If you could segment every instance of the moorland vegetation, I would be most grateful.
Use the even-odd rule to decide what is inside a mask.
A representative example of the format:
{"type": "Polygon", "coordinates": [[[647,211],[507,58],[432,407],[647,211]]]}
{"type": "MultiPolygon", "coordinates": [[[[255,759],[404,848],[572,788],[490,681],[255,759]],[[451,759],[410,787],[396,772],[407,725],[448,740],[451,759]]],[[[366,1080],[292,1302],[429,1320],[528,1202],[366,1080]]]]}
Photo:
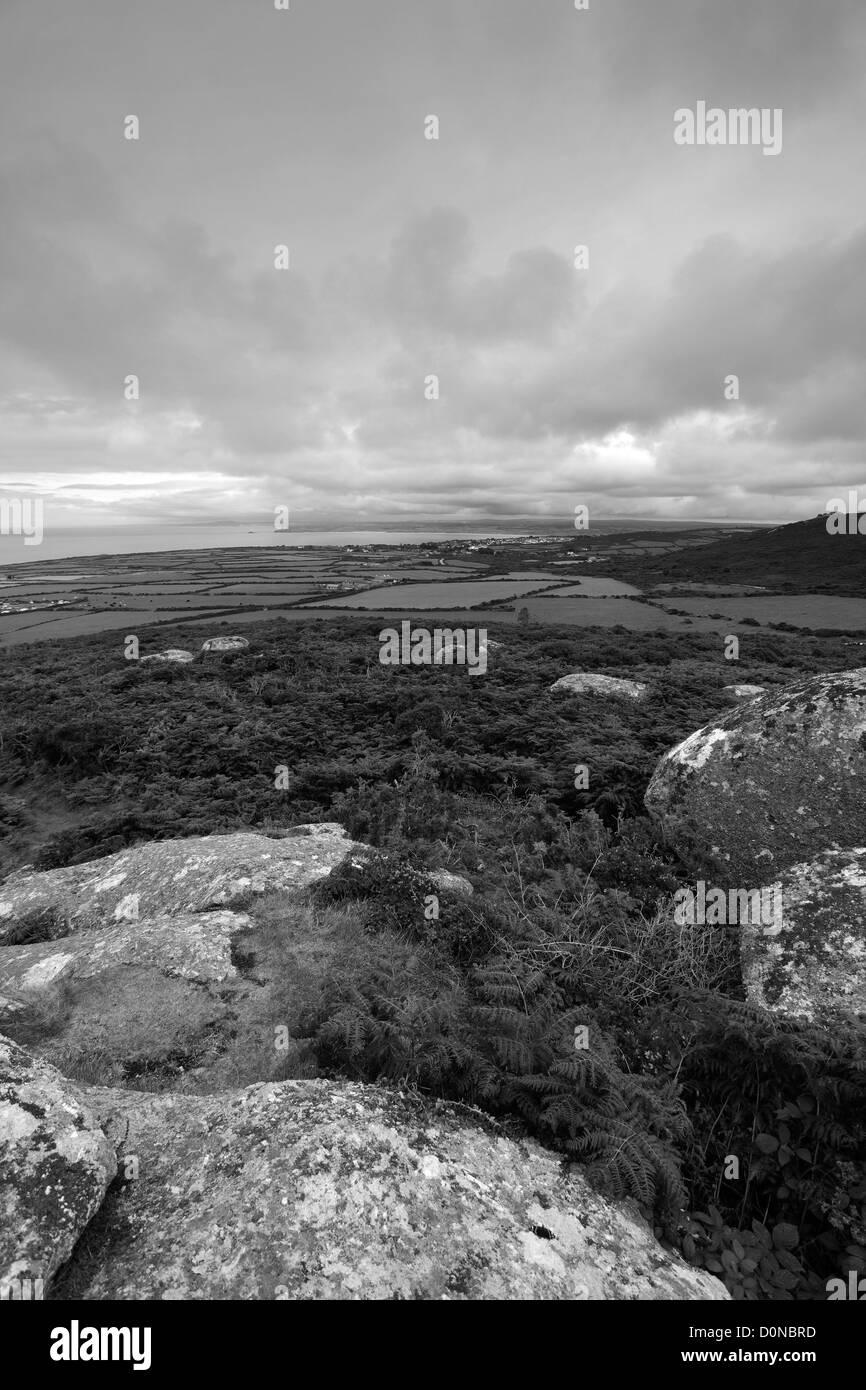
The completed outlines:
{"type": "MultiPolygon", "coordinates": [[[[298,1034],[308,1074],[397,1082],[518,1120],[542,1141],[584,1165],[601,1190],[638,1201],[663,1239],[724,1280],[737,1299],[824,1299],[827,1278],[866,1268],[864,1133],[866,1050],[857,1025],[829,1030],[764,1014],[744,1001],[735,935],[725,928],[676,925],[671,904],[676,889],[713,873],[705,844],[668,841],[643,810],[643,794],[659,755],[732,704],[724,686],[738,680],[773,687],[806,673],[855,667],[863,657],[841,639],[755,632],[742,642],[739,662],[727,662],[715,634],[632,633],[522,624],[488,632],[501,642],[481,680],[458,668],[382,666],[375,620],[342,617],[326,622],[257,624],[248,650],[203,656],[186,665],[138,666],[115,634],[9,650],[1,659],[4,871],[28,862],[42,869],[93,859],[142,840],[334,820],[377,851],[309,889],[309,913],[348,913],[364,945],[340,958],[308,1002],[298,1034]],[[651,693],[641,702],[550,693],[554,680],[579,669],[646,681],[651,693]],[[443,893],[434,911],[417,869],[447,868],[472,882],[472,898],[443,893]],[[589,788],[576,787],[576,766],[589,768],[589,788]]],[[[160,646],[189,646],[191,629],[160,629],[160,646]]]]}

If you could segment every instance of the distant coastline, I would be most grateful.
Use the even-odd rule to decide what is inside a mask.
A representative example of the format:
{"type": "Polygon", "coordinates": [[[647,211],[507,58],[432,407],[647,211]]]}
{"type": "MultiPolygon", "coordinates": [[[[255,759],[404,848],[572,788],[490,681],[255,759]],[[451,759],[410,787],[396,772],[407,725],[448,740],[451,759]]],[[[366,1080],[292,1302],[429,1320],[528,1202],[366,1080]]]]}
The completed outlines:
{"type": "MultiPolygon", "coordinates": [[[[546,521],[520,517],[506,530],[499,518],[481,522],[453,522],[435,526],[388,521],[373,529],[341,527],[275,532],[272,526],[227,525],[223,526],[190,525],[54,530],[47,527],[40,545],[27,545],[21,536],[0,535],[0,568],[26,563],[59,559],[70,560],[86,557],[145,554],[177,551],[280,546],[284,547],[419,544],[425,541],[488,539],[511,540],[531,535],[564,536],[574,533],[568,519],[546,521]]],[[[592,519],[590,529],[607,532],[650,530],[684,530],[698,527],[744,529],[775,524],[767,522],[649,518],[592,519]]]]}

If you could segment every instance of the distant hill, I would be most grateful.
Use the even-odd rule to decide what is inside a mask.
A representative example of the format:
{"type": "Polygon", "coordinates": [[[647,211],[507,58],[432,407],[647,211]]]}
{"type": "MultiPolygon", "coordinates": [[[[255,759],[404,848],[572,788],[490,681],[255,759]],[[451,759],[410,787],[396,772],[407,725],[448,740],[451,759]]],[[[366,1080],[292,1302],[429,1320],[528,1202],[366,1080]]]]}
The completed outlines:
{"type": "Polygon", "coordinates": [[[624,557],[615,568],[619,575],[647,587],[654,582],[741,583],[758,585],[781,592],[866,596],[866,534],[829,534],[824,514],[815,518],[741,535],[736,534],[705,544],[633,559],[624,557]]]}

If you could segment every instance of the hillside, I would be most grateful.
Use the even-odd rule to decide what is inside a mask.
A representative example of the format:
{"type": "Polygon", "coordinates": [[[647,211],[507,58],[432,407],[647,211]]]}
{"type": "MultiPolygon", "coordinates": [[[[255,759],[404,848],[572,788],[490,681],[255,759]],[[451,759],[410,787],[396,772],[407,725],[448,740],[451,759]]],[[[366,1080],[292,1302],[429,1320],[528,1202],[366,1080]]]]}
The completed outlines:
{"type": "Polygon", "coordinates": [[[734,534],[706,544],[633,559],[625,555],[605,569],[644,588],[660,582],[749,584],[780,592],[860,596],[866,593],[866,535],[833,535],[827,532],[826,517],[820,515],[808,520],[744,534],[734,534]]]}

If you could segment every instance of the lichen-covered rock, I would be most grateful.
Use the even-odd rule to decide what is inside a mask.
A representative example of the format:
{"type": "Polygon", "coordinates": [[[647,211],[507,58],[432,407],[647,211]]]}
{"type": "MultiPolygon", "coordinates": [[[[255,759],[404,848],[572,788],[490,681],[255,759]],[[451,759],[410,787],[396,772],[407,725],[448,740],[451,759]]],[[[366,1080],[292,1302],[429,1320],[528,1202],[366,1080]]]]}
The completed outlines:
{"type": "Polygon", "coordinates": [[[27,1008],[28,1002],[27,996],[21,996],[5,992],[0,992],[0,1031],[15,1022],[27,1008]]]}
{"type": "Polygon", "coordinates": [[[165,662],[183,664],[194,661],[193,653],[183,649],[170,648],[162,652],[152,654],[139,658],[139,664],[147,662],[165,662]]]}
{"type": "Polygon", "coordinates": [[[324,823],[274,838],[259,836],[211,837],[215,859],[198,854],[202,841],[163,842],[63,873],[17,876],[5,887],[26,890],[23,903],[14,903],[6,945],[0,945],[0,1019],[10,1036],[71,1075],[111,1085],[146,1083],[182,1089],[216,1090],[236,1080],[290,1076],[304,1045],[291,1043],[281,1052],[274,1048],[274,1015],[300,1037],[304,992],[325,974],[336,946],[337,931],[320,933],[314,960],[306,959],[302,928],[307,919],[297,889],[325,874],[356,848],[339,825],[324,823]],[[269,892],[264,914],[217,908],[191,912],[183,904],[208,909],[209,899],[269,892]],[[77,879],[79,870],[95,870],[111,879],[110,890],[97,894],[90,879],[77,879]],[[285,979],[288,958],[298,962],[291,976],[298,998],[285,979]],[[28,895],[34,884],[43,895],[35,909],[28,895]],[[250,844],[261,858],[236,855],[250,844]],[[117,860],[125,867],[122,884],[118,879],[117,860]],[[275,912],[279,922],[279,943],[272,923],[275,912]],[[154,903],[166,909],[150,916],[154,903]]]}
{"type": "Polygon", "coordinates": [[[649,688],[645,683],[633,680],[618,678],[600,674],[586,673],[573,673],[560,678],[549,688],[553,691],[562,691],[573,694],[596,694],[614,697],[622,697],[639,700],[645,697],[649,688]]]}
{"type": "Polygon", "coordinates": [[[789,867],[772,886],[781,909],[772,925],[744,924],[741,930],[740,945],[743,977],[748,1001],[780,1014],[827,1022],[841,1013],[866,1017],[866,849],[827,851],[810,862],[789,867]]]}
{"type": "Polygon", "coordinates": [[[174,1087],[209,1083],[210,1070],[229,1063],[232,1039],[243,1030],[251,1044],[262,1032],[256,1011],[270,982],[250,972],[255,959],[253,919],[246,914],[220,910],[207,913],[145,918],[79,932],[54,942],[0,947],[0,1016],[9,1035],[64,1071],[112,1085],[145,1076],[174,1087]]]}
{"type": "Polygon", "coordinates": [[[469,880],[446,869],[437,869],[428,872],[423,876],[435,891],[459,897],[467,898],[473,895],[473,887],[469,880]]]}
{"type": "Polygon", "coordinates": [[[116,1170],[116,1152],[75,1089],[51,1067],[32,1057],[5,1037],[0,1036],[0,1299],[42,1296],[56,1270],[67,1257],[99,1206],[116,1170]]]}
{"type": "Polygon", "coordinates": [[[754,698],[761,695],[765,692],[765,687],[753,684],[742,683],[740,684],[728,684],[724,688],[734,698],[738,700],[742,700],[754,698]]]}
{"type": "Polygon", "coordinates": [[[17,946],[0,947],[0,989],[14,997],[39,994],[50,990],[71,977],[74,959],[72,953],[57,943],[51,942],[17,946]]]}
{"type": "Polygon", "coordinates": [[[532,1141],[507,1139],[490,1120],[382,1088],[346,1082],[296,1080],[256,1085],[238,1093],[197,1098],[92,1089],[87,1097],[125,1154],[136,1155],[138,1176],[110,1193],[99,1229],[77,1253],[70,1270],[77,1297],[86,1299],[417,1300],[727,1299],[727,1291],[713,1276],[687,1266],[662,1248],[635,1209],[597,1196],[581,1173],[532,1141]]]}
{"type": "Polygon", "coordinates": [[[206,640],[202,647],[203,652],[244,650],[250,646],[249,641],[241,636],[235,635],[225,635],[206,640]]]}
{"type": "Polygon", "coordinates": [[[325,828],[319,833],[273,837],[251,832],[148,842],[101,859],[58,869],[14,873],[0,887],[0,944],[56,939],[72,932],[117,922],[228,907],[270,890],[298,890],[330,873],[356,847],[340,829],[325,828]]]}
{"type": "Polygon", "coordinates": [[[25,1042],[49,1061],[62,1058],[68,1063],[97,1053],[109,1079],[121,1079],[130,1065],[135,1072],[153,1067],[164,1056],[196,1051],[206,1039],[210,1051],[218,1046],[217,1028],[225,1022],[226,983],[233,983],[232,1019],[236,1021],[247,990],[232,956],[235,940],[252,929],[248,914],[219,911],[133,920],[79,932],[57,941],[0,947],[0,1019],[13,1037],[25,1042]]]}
{"type": "Polygon", "coordinates": [[[278,837],[296,837],[301,836],[330,837],[340,840],[348,840],[347,830],[339,822],[308,822],[288,827],[282,830],[271,832],[278,837]]]}
{"type": "Polygon", "coordinates": [[[658,763],[644,799],[651,814],[674,836],[683,829],[698,835],[726,869],[731,882],[747,887],[769,883],[782,868],[810,859],[818,849],[848,846],[866,823],[866,667],[850,671],[810,677],[737,706],[672,749],[658,763]]]}
{"type": "Polygon", "coordinates": [[[227,911],[216,911],[200,914],[183,914],[125,921],[44,943],[0,947],[0,991],[35,994],[46,991],[62,979],[83,981],[122,966],[154,967],[164,974],[200,983],[220,981],[237,976],[231,957],[232,938],[250,927],[250,919],[246,914],[227,911]]]}

